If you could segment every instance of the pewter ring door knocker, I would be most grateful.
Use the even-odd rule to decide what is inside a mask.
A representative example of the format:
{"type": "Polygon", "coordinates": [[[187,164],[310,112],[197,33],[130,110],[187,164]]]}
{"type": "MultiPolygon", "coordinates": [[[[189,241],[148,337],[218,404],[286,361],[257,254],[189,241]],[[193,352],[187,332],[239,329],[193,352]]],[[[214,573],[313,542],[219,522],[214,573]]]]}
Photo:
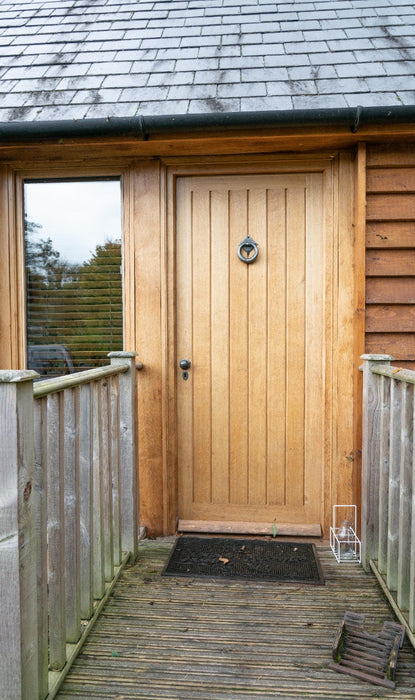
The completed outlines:
{"type": "Polygon", "coordinates": [[[238,245],[238,256],[240,260],[248,264],[252,263],[256,259],[258,255],[258,245],[249,235],[238,245]],[[243,255],[242,251],[245,253],[243,255]]]}

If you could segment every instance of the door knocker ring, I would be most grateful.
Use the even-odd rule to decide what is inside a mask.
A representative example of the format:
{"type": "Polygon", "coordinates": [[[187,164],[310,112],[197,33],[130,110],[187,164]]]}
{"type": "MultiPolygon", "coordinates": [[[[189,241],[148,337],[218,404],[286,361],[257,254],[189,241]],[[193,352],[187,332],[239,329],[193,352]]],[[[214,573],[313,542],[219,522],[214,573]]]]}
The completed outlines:
{"type": "Polygon", "coordinates": [[[238,245],[238,256],[240,260],[248,264],[254,262],[258,255],[258,245],[249,235],[238,245]],[[245,255],[241,254],[244,250],[245,255]],[[254,253],[251,255],[252,251],[254,253]]]}

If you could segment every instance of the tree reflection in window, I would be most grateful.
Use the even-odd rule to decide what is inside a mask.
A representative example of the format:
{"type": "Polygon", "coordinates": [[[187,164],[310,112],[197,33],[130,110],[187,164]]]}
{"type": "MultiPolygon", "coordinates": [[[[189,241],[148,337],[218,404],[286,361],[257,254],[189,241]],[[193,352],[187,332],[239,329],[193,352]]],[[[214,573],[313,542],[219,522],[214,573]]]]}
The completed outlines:
{"type": "Polygon", "coordinates": [[[66,373],[99,366],[108,362],[107,353],[113,350],[121,350],[123,330],[122,310],[120,181],[107,181],[59,182],[26,182],[25,187],[25,239],[26,273],[27,341],[28,366],[43,376],[58,376],[66,373]],[[70,189],[79,188],[82,183],[82,196],[76,199],[77,204],[87,207],[88,231],[81,231],[80,217],[82,213],[78,207],[72,229],[69,221],[73,212],[62,207],[66,200],[71,206],[70,189]],[[39,208],[39,187],[43,188],[52,186],[53,200],[49,199],[48,210],[39,208]],[[50,208],[53,204],[56,216],[51,218],[50,208]],[[95,208],[95,216],[91,215],[95,208]]]}

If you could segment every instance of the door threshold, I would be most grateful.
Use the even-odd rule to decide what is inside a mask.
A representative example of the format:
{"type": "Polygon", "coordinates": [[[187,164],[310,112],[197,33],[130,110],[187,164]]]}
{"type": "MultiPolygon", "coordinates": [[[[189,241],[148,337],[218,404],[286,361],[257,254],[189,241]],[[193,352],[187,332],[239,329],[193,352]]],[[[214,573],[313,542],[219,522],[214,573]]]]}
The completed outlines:
{"type": "Polygon", "coordinates": [[[183,519],[178,521],[178,532],[184,532],[218,534],[223,534],[266,535],[276,537],[285,536],[322,537],[321,524],[273,523],[243,522],[225,521],[187,520],[183,519]]]}

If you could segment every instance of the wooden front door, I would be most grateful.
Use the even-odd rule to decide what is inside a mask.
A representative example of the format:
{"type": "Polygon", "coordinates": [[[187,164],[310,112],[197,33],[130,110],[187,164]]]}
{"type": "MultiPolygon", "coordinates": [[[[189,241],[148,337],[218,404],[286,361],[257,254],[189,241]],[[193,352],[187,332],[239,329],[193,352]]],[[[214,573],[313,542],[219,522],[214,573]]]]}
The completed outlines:
{"type": "Polygon", "coordinates": [[[324,172],[297,172],[268,174],[195,176],[179,177],[176,182],[177,403],[179,518],[190,521],[256,523],[283,524],[318,528],[323,521],[325,479],[328,454],[330,415],[331,296],[333,251],[331,183],[324,172]],[[249,235],[258,245],[258,258],[250,264],[238,257],[238,245],[249,235]],[[182,358],[192,362],[187,375],[178,367],[182,358]]]}

